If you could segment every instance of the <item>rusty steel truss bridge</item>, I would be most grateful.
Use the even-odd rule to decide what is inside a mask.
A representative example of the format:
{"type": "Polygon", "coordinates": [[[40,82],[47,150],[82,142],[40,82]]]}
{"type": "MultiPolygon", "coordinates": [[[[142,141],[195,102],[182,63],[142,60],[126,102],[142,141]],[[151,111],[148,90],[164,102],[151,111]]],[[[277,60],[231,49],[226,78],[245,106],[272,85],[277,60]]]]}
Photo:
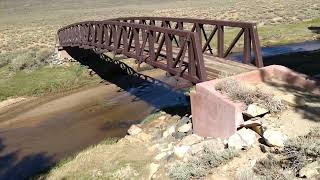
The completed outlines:
{"type": "Polygon", "coordinates": [[[60,48],[77,47],[87,49],[93,49],[96,53],[112,52],[115,54],[122,54],[128,57],[136,59],[137,63],[146,63],[156,68],[159,68],[171,75],[183,78],[193,83],[198,83],[230,74],[236,74],[256,69],[263,66],[260,43],[256,24],[254,23],[200,19],[160,17],[126,17],[99,21],[89,21],[72,24],[64,27],[58,30],[58,39],[60,48]],[[229,59],[235,52],[242,57],[236,61],[229,59]]]}

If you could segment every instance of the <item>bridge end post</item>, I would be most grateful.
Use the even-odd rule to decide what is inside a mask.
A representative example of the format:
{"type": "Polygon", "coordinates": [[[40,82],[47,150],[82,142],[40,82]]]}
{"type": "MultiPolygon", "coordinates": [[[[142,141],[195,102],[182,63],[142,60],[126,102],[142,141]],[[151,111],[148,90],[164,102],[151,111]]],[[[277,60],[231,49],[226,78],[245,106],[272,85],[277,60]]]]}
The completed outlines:
{"type": "Polygon", "coordinates": [[[258,34],[257,25],[255,24],[254,23],[251,27],[250,34],[252,42],[253,49],[255,56],[255,65],[260,68],[264,66],[263,63],[261,48],[261,46],[258,34]]]}

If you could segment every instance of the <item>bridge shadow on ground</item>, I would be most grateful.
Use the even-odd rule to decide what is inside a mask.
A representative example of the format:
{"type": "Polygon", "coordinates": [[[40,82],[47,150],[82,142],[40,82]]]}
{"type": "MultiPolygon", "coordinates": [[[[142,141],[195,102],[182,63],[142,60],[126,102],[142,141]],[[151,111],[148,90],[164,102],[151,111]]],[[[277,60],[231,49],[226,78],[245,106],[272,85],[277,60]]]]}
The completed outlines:
{"type": "Polygon", "coordinates": [[[19,154],[19,150],[12,152],[6,153],[5,150],[5,146],[2,139],[0,139],[0,179],[6,180],[10,180],[27,179],[31,177],[36,173],[40,173],[39,170],[46,170],[51,166],[53,165],[52,159],[53,158],[48,156],[44,153],[40,153],[28,155],[21,158],[18,158],[22,156],[19,154]]]}
{"type": "MultiPolygon", "coordinates": [[[[65,48],[66,52],[73,58],[83,65],[87,66],[95,72],[99,76],[104,80],[113,84],[122,89],[118,91],[125,91],[134,97],[132,101],[144,101],[156,109],[154,110],[163,110],[171,114],[177,114],[181,116],[186,114],[190,114],[189,99],[185,94],[183,90],[176,89],[172,86],[166,81],[173,81],[167,78],[165,82],[137,72],[126,64],[118,60],[111,59],[111,58],[104,54],[96,54],[93,50],[87,49],[83,49],[75,47],[71,47],[69,48],[65,48]],[[176,108],[178,111],[174,111],[169,107],[182,107],[180,108],[176,108]]],[[[165,79],[163,75],[161,79],[165,79]]]]}

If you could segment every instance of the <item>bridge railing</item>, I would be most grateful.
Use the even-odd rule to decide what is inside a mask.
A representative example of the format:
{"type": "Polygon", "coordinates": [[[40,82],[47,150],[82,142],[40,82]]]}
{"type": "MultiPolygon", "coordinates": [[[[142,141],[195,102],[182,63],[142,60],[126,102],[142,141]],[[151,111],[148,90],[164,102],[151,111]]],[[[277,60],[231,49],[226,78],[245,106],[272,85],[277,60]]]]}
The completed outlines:
{"type": "MultiPolygon", "coordinates": [[[[256,23],[239,22],[229,21],[208,20],[204,19],[181,18],[159,17],[126,17],[122,18],[111,19],[114,21],[126,22],[131,23],[142,24],[167,28],[174,29],[185,30],[196,33],[199,35],[202,47],[202,52],[217,56],[223,58],[227,58],[234,49],[239,40],[243,37],[243,48],[240,52],[242,51],[243,55],[242,62],[246,64],[250,64],[253,57],[254,57],[254,62],[257,67],[263,67],[263,62],[261,52],[261,47],[258,35],[256,23]],[[228,39],[232,39],[230,44],[226,44],[226,37],[225,30],[230,28],[239,29],[238,33],[232,35],[228,35],[228,39]],[[215,43],[214,41],[214,37],[217,36],[215,43]]],[[[173,36],[173,40],[176,44],[176,46],[180,46],[183,39],[181,39],[173,36]]],[[[160,41],[160,35],[157,35],[156,41],[160,41]]]]}
{"type": "Polygon", "coordinates": [[[206,81],[206,76],[201,45],[200,38],[198,33],[176,29],[171,29],[140,24],[112,21],[90,21],[72,24],[58,30],[58,38],[60,46],[65,47],[70,47],[77,46],[83,48],[94,49],[98,51],[111,51],[115,53],[120,53],[132,58],[134,58],[140,63],[145,62],[153,66],[164,70],[173,75],[182,77],[194,83],[206,81]],[[178,46],[174,44],[173,38],[178,38],[179,42],[178,46]]]}

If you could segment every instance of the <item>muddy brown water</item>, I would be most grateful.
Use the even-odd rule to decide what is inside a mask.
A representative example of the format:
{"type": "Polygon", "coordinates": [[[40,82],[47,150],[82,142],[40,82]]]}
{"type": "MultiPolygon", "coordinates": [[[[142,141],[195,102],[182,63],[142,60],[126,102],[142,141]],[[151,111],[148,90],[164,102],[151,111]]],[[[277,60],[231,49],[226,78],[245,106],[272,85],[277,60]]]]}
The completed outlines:
{"type": "Polygon", "coordinates": [[[97,143],[103,140],[107,137],[121,137],[125,135],[128,128],[131,124],[139,122],[151,113],[163,107],[179,105],[187,103],[185,96],[181,91],[177,91],[169,87],[157,84],[144,82],[136,84],[131,88],[124,90],[114,85],[103,85],[83,90],[67,95],[56,97],[48,97],[47,100],[34,100],[20,104],[0,112],[0,179],[21,179],[32,176],[42,170],[45,170],[56,162],[77,152],[87,147],[97,143]]]}

